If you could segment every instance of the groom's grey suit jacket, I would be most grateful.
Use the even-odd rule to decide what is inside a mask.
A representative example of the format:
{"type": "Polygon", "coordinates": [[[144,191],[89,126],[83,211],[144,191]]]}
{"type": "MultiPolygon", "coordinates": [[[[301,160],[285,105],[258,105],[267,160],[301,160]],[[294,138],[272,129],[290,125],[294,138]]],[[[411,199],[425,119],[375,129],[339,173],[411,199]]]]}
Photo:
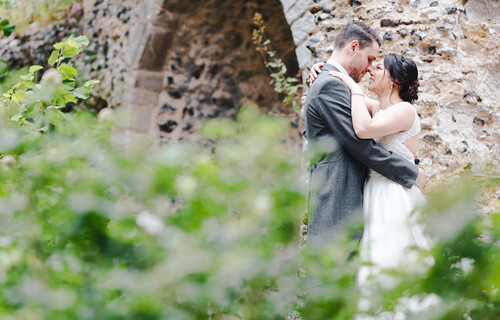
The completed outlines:
{"type": "Polygon", "coordinates": [[[308,241],[327,241],[333,238],[353,218],[362,219],[362,202],[363,190],[367,172],[367,167],[407,188],[411,188],[418,175],[418,167],[407,160],[385,149],[377,144],[371,139],[358,139],[352,126],[351,111],[351,94],[346,85],[339,79],[327,74],[331,70],[340,71],[331,64],[325,64],[320,74],[307,93],[305,104],[305,115],[306,135],[309,142],[310,153],[314,154],[311,159],[311,175],[310,179],[311,193],[309,206],[308,241]]]}

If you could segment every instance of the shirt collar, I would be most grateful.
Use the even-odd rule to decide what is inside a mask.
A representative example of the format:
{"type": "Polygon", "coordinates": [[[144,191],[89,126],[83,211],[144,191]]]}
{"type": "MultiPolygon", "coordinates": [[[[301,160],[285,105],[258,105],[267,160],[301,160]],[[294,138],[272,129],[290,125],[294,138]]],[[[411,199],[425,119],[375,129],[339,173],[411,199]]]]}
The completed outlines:
{"type": "Polygon", "coordinates": [[[350,76],[348,73],[340,64],[333,60],[329,60],[326,62],[336,67],[339,71],[345,75],[350,76]]]}

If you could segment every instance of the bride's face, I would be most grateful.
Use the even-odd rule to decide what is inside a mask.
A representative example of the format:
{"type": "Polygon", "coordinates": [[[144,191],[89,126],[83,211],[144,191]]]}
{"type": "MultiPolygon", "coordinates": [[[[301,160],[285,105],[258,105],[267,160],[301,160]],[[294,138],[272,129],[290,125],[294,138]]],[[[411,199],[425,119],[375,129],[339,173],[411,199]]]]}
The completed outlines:
{"type": "Polygon", "coordinates": [[[389,71],[385,68],[383,59],[379,62],[374,65],[374,69],[370,73],[370,77],[368,85],[368,89],[373,92],[380,96],[382,93],[390,91],[391,89],[390,87],[392,82],[389,71]]]}

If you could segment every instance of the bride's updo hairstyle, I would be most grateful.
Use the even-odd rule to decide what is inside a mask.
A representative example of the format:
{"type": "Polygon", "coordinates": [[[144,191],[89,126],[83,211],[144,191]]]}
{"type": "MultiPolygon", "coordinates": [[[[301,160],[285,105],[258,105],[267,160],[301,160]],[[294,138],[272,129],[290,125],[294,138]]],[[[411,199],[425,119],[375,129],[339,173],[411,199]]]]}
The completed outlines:
{"type": "Polygon", "coordinates": [[[400,87],[399,94],[402,100],[412,103],[418,99],[418,90],[419,86],[418,77],[418,70],[416,64],[410,59],[397,54],[391,54],[384,56],[384,67],[388,70],[393,81],[396,84],[400,87]]]}

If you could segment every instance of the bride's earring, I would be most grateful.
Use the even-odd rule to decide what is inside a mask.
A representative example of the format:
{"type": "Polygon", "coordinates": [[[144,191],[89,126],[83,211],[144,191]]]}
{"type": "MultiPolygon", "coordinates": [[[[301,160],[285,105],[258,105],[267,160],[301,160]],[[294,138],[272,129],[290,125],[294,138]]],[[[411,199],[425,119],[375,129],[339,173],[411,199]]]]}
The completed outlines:
{"type": "Polygon", "coordinates": [[[391,91],[393,88],[393,84],[395,83],[391,83],[391,87],[390,85],[391,91]]]}

